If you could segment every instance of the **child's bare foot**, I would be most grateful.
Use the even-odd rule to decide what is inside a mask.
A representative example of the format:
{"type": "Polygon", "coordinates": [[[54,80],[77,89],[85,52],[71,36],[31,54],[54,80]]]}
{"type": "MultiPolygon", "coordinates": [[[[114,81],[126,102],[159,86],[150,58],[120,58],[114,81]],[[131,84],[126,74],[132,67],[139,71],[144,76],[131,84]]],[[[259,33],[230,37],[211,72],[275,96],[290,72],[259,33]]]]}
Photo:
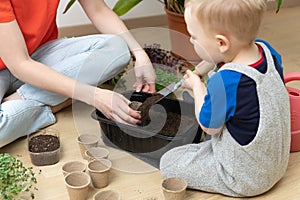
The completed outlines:
{"type": "Polygon", "coordinates": [[[7,97],[4,98],[2,102],[4,103],[4,102],[12,100],[21,100],[22,99],[21,96],[19,96],[17,92],[16,92],[12,94],[7,97]]]}
{"type": "Polygon", "coordinates": [[[50,106],[52,113],[56,113],[61,110],[71,105],[72,103],[72,99],[67,99],[67,100],[55,106],[50,106]]]}

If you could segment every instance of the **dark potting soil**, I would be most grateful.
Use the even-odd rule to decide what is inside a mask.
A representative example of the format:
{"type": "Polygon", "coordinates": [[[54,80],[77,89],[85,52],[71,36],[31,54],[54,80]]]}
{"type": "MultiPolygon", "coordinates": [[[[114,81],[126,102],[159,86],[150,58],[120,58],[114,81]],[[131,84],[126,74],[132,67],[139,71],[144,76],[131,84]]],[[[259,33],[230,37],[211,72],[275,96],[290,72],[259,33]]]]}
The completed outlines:
{"type": "MultiPolygon", "coordinates": [[[[160,128],[160,126],[156,126],[156,124],[161,124],[160,119],[162,119],[165,117],[165,113],[158,112],[156,111],[150,110],[150,111],[153,121],[151,121],[151,126],[149,126],[145,127],[145,129],[151,132],[166,136],[173,137],[177,135],[179,128],[179,126],[186,127],[193,123],[194,123],[194,121],[191,117],[183,115],[177,114],[179,113],[169,112],[167,113],[167,117],[165,122],[163,128],[160,128]]],[[[185,133],[180,133],[183,134],[185,133]]]]}
{"type": "Polygon", "coordinates": [[[60,144],[59,139],[57,136],[49,135],[36,135],[38,136],[33,136],[29,141],[29,151],[34,153],[49,152],[56,150],[60,147],[60,144]]]}
{"type": "Polygon", "coordinates": [[[132,101],[129,106],[130,107],[134,110],[139,110],[137,109],[141,106],[142,102],[134,101],[132,101]]]}
{"type": "Polygon", "coordinates": [[[147,126],[150,122],[151,120],[149,115],[149,111],[152,105],[154,105],[157,100],[163,97],[163,95],[157,93],[155,94],[154,94],[150,97],[149,97],[139,106],[137,110],[140,111],[141,111],[141,124],[140,124],[143,128],[143,126],[147,126]]]}
{"type": "Polygon", "coordinates": [[[169,112],[167,113],[167,117],[165,116],[166,114],[152,109],[151,108],[162,95],[160,94],[153,94],[152,96],[147,98],[142,104],[139,102],[132,102],[131,107],[136,110],[141,111],[141,122],[140,126],[151,132],[160,134],[161,135],[173,137],[178,133],[179,128],[180,124],[183,127],[187,126],[190,124],[194,123],[194,119],[188,116],[180,115],[179,113],[169,112]],[[165,118],[166,117],[166,121],[165,121],[163,126],[161,129],[161,120],[165,118]],[[153,119],[151,126],[147,126],[151,123],[151,117],[153,119]]]}

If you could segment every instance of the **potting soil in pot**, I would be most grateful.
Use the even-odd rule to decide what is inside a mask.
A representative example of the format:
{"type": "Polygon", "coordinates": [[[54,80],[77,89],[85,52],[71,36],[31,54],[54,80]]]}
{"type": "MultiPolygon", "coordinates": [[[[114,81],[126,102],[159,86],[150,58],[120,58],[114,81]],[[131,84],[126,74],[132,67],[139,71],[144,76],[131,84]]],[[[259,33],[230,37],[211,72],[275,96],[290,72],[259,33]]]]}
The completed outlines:
{"type": "Polygon", "coordinates": [[[154,105],[157,100],[163,97],[161,94],[153,94],[152,96],[147,98],[137,109],[139,111],[141,111],[141,126],[145,126],[149,124],[151,120],[150,117],[149,112],[150,108],[154,105]]]}
{"type": "Polygon", "coordinates": [[[53,135],[46,135],[40,134],[42,135],[37,135],[30,138],[29,141],[28,146],[32,163],[38,166],[49,165],[57,163],[59,160],[59,154],[60,142],[58,137],[53,135]]]}
{"type": "Polygon", "coordinates": [[[150,114],[151,112],[152,119],[164,119],[165,115],[165,113],[158,112],[153,109],[151,111],[151,107],[155,104],[157,100],[161,98],[163,96],[160,94],[153,94],[152,96],[147,98],[144,102],[140,102],[134,101],[130,106],[134,109],[141,112],[141,122],[140,126],[145,128],[146,130],[163,135],[172,137],[176,135],[178,132],[178,128],[182,119],[183,126],[187,125],[194,122],[194,119],[184,115],[181,116],[180,114],[173,112],[168,112],[163,128],[159,127],[159,122],[156,127],[155,120],[153,120],[154,124],[148,127],[146,127],[145,126],[149,125],[151,121],[150,114]]]}
{"type": "MultiPolygon", "coordinates": [[[[122,149],[131,153],[137,157],[158,168],[160,157],[167,151],[177,146],[196,142],[200,142],[202,131],[199,127],[194,115],[194,104],[168,98],[164,98],[151,107],[153,103],[148,103],[147,109],[150,110],[149,116],[151,121],[145,126],[133,126],[117,123],[107,119],[99,110],[95,110],[92,114],[93,118],[99,121],[103,141],[106,145],[122,149]]],[[[147,93],[127,92],[122,94],[131,101],[144,102],[153,95],[147,93]]],[[[141,105],[137,110],[141,110],[141,105]]]]}
{"type": "Polygon", "coordinates": [[[29,148],[30,152],[39,153],[44,152],[48,152],[53,151],[59,148],[60,146],[59,140],[57,136],[49,135],[38,135],[31,138],[29,144],[29,148]]]}

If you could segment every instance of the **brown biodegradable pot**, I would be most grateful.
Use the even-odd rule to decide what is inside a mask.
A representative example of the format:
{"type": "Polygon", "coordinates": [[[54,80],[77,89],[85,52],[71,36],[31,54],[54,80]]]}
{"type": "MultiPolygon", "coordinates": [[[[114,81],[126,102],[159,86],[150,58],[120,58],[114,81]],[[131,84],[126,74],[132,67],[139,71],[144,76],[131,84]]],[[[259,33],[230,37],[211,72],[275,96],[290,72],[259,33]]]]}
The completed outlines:
{"type": "Polygon", "coordinates": [[[56,163],[59,161],[60,145],[59,134],[57,130],[53,129],[46,129],[32,134],[28,136],[28,148],[31,160],[31,161],[34,165],[39,166],[51,165],[56,163]]]}
{"type": "Polygon", "coordinates": [[[98,160],[93,160],[89,162],[88,167],[88,171],[90,175],[93,185],[96,188],[102,188],[107,186],[109,182],[109,176],[112,165],[111,161],[107,159],[100,159],[98,160]]]}
{"type": "Polygon", "coordinates": [[[70,173],[73,172],[79,171],[81,172],[85,172],[87,167],[87,164],[83,162],[79,161],[68,161],[70,162],[66,162],[62,167],[62,171],[64,176],[65,176],[70,173]]]}
{"type": "Polygon", "coordinates": [[[109,152],[106,148],[100,147],[93,147],[91,148],[86,150],[85,152],[85,156],[89,162],[90,161],[91,161],[95,159],[104,159],[102,158],[106,159],[108,158],[109,152]]]}
{"type": "Polygon", "coordinates": [[[68,174],[67,174],[64,179],[67,190],[69,195],[69,199],[72,200],[86,200],[88,191],[88,187],[91,181],[91,179],[89,175],[83,172],[72,172],[68,174]]]}
{"type": "Polygon", "coordinates": [[[163,192],[165,199],[166,200],[183,200],[186,190],[187,186],[187,182],[183,179],[174,177],[170,178],[168,178],[163,180],[162,185],[163,192]]]}
{"type": "Polygon", "coordinates": [[[78,136],[77,141],[80,148],[81,153],[82,157],[82,158],[87,159],[85,155],[85,152],[86,150],[92,148],[90,147],[95,147],[97,146],[99,141],[99,137],[97,135],[93,134],[81,134],[83,135],[78,136]]]}
{"type": "Polygon", "coordinates": [[[93,198],[93,200],[121,200],[121,196],[119,192],[114,190],[106,190],[104,191],[100,191],[95,194],[93,198]]]}

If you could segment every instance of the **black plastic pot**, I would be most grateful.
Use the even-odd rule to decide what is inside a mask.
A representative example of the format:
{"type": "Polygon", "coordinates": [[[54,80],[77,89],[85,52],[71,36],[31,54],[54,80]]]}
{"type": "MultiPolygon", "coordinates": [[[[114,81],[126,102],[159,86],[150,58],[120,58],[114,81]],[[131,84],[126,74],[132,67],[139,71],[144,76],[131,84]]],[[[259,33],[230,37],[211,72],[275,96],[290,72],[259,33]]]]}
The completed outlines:
{"type": "MultiPolygon", "coordinates": [[[[155,127],[158,123],[150,123],[147,127],[133,126],[117,123],[107,119],[99,110],[95,110],[92,114],[92,118],[98,121],[102,130],[102,137],[103,141],[106,145],[118,148],[140,155],[157,160],[159,160],[163,153],[175,147],[191,143],[196,143],[200,142],[202,131],[198,124],[194,115],[194,104],[170,98],[165,98],[152,108],[157,112],[162,111],[167,114],[171,112],[179,114],[186,117],[181,117],[181,123],[177,124],[174,124],[178,130],[176,135],[172,137],[160,134],[158,129],[155,127]],[[189,119],[189,124],[183,121],[189,119]],[[154,132],[151,130],[158,130],[154,132]]],[[[139,93],[131,91],[123,93],[124,96],[132,101],[136,101],[143,102],[152,95],[147,93],[139,93]]],[[[156,121],[160,121],[160,119],[156,119],[156,121]]],[[[161,120],[163,123],[164,119],[161,120]]]]}

